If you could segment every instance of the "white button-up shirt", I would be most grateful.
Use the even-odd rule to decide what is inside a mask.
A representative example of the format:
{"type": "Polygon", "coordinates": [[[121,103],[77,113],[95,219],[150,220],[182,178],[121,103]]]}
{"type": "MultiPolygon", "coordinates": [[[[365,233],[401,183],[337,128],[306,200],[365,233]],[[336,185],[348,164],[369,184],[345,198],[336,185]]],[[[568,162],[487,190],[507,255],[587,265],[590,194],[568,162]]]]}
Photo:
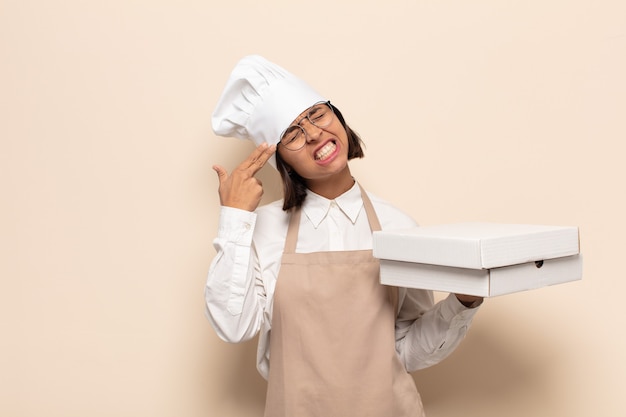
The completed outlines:
{"type": "MultiPolygon", "coordinates": [[[[269,371],[269,340],[271,325],[273,296],[281,262],[290,215],[282,210],[282,201],[276,201],[252,212],[226,207],[221,208],[218,233],[213,245],[218,252],[210,267],[205,292],[207,317],[221,339],[230,342],[239,342],[251,339],[260,332],[257,356],[257,367],[262,376],[267,378],[269,371]]],[[[432,291],[400,288],[398,314],[396,321],[396,349],[408,372],[434,365],[450,354],[462,340],[477,309],[466,309],[452,294],[435,305],[432,291]]],[[[296,249],[298,253],[325,251],[362,250],[372,249],[372,235],[362,201],[360,189],[356,183],[350,190],[332,201],[309,191],[302,208],[303,212],[296,249]]],[[[415,227],[416,223],[410,217],[386,202],[368,193],[383,230],[415,227]]]]}

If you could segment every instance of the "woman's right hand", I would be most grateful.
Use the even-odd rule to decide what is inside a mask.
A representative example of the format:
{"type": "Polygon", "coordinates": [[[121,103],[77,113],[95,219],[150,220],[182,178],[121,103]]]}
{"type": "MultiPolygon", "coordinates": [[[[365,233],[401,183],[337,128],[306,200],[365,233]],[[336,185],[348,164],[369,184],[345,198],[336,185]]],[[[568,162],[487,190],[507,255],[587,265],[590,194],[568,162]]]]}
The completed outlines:
{"type": "Polygon", "coordinates": [[[229,174],[222,166],[214,165],[213,169],[217,172],[219,183],[218,191],[221,205],[249,211],[253,211],[257,208],[263,194],[262,182],[254,176],[266,163],[276,150],[276,145],[270,145],[263,143],[256,148],[249,157],[229,174]]]}

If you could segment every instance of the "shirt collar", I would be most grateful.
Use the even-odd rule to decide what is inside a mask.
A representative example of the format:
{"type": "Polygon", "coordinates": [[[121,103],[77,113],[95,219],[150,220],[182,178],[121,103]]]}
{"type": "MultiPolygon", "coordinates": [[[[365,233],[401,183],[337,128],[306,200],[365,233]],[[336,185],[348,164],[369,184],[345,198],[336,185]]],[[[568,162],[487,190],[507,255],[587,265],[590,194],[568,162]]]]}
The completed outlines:
{"type": "Polygon", "coordinates": [[[360,188],[356,182],[352,188],[332,201],[307,189],[307,196],[302,206],[302,210],[314,227],[317,228],[327,215],[333,202],[335,202],[344,215],[348,217],[354,225],[363,206],[360,188]]]}

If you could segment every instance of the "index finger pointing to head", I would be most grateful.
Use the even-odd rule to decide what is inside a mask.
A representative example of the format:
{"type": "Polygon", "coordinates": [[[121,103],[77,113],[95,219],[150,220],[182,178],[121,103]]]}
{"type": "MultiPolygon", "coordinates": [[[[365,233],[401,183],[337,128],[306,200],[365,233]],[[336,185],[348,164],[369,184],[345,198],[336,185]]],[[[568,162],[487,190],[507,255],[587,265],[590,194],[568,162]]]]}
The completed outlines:
{"type": "Polygon", "coordinates": [[[245,169],[247,169],[254,165],[257,160],[263,153],[267,148],[268,147],[267,143],[264,142],[255,148],[253,152],[240,164],[240,168],[245,169]]]}
{"type": "Polygon", "coordinates": [[[249,168],[253,175],[261,169],[275,152],[276,150],[276,145],[266,145],[262,150],[260,145],[251,156],[250,164],[249,168]],[[254,154],[255,158],[251,158],[254,154]]]}

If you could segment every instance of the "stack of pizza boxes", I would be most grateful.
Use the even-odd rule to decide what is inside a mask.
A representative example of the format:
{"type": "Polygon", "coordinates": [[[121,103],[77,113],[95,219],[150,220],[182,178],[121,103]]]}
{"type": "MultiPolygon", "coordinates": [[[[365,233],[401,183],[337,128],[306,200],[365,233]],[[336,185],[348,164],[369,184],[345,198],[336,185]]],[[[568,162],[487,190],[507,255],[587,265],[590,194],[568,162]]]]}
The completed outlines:
{"type": "Polygon", "coordinates": [[[380,259],[380,277],[381,284],[489,297],[538,288],[582,279],[582,258],[580,252],[578,227],[488,223],[459,223],[419,227],[403,230],[374,232],[373,250],[374,256],[380,259]]]}

